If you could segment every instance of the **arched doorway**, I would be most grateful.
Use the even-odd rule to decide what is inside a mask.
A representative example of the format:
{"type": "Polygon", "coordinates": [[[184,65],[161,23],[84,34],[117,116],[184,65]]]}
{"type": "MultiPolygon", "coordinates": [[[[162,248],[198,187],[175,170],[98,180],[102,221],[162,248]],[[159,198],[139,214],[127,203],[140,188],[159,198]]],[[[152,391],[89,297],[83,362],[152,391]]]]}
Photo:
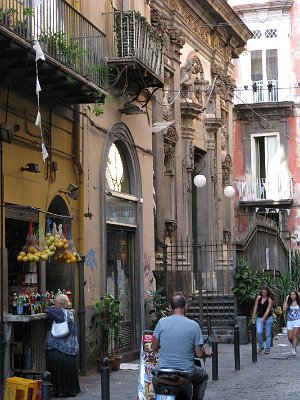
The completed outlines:
{"type": "MultiPolygon", "coordinates": [[[[58,263],[60,264],[55,263],[50,259],[46,266],[46,279],[47,289],[50,293],[53,292],[55,293],[58,289],[67,291],[68,290],[74,294],[74,277],[75,273],[74,270],[75,266],[72,264],[58,263]]],[[[58,226],[59,224],[66,225],[71,230],[71,219],[69,215],[69,211],[67,205],[62,197],[57,194],[52,200],[49,206],[48,210],[49,214],[46,220],[46,226],[51,227],[52,229],[54,223],[58,226]]]]}
{"type": "Polygon", "coordinates": [[[121,123],[117,123],[113,128],[103,150],[101,201],[103,217],[102,221],[105,234],[102,235],[103,265],[101,280],[103,293],[109,293],[119,300],[125,318],[122,328],[121,334],[123,341],[122,352],[129,352],[139,349],[143,309],[142,303],[143,295],[143,275],[140,270],[142,249],[142,233],[140,217],[140,210],[141,184],[139,164],[135,147],[129,144],[134,142],[127,127],[121,123]]]}

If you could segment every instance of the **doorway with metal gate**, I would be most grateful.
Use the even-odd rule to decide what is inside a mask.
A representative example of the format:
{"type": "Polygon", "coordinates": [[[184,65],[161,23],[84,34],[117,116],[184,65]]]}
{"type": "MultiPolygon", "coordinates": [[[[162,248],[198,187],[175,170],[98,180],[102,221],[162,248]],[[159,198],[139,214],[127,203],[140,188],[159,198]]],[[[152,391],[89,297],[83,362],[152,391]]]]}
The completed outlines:
{"type": "Polygon", "coordinates": [[[134,232],[129,230],[115,230],[108,227],[107,236],[107,293],[109,293],[116,299],[120,301],[120,309],[124,316],[124,322],[120,334],[122,341],[122,352],[131,351],[134,345],[133,341],[134,335],[135,319],[135,315],[133,306],[134,302],[134,278],[135,274],[134,269],[134,232]]]}

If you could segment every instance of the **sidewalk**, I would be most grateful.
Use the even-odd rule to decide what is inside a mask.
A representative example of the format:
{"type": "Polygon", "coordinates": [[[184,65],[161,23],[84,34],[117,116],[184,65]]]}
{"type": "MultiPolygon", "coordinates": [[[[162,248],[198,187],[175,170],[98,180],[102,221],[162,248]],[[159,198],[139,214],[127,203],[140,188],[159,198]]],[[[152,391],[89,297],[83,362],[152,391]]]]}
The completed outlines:
{"type": "MultiPolygon", "coordinates": [[[[204,367],[208,372],[210,376],[205,396],[205,400],[229,400],[242,398],[242,400],[282,400],[280,399],[296,400],[300,400],[300,345],[299,348],[299,355],[292,357],[290,351],[291,349],[286,336],[277,336],[274,340],[274,345],[269,355],[261,354],[257,355],[257,363],[252,363],[252,351],[251,344],[240,346],[241,362],[241,367],[240,371],[235,371],[234,366],[234,355],[233,344],[220,344],[218,347],[219,359],[219,381],[211,381],[211,360],[207,361],[204,367]]],[[[110,400],[135,400],[137,392],[138,370],[130,370],[126,369],[111,373],[110,376],[110,400]]],[[[101,400],[101,389],[100,374],[94,372],[80,379],[82,393],[77,396],[79,400],[101,400]]],[[[136,366],[139,362],[138,360],[132,363],[123,365],[123,367],[136,366]]]]}

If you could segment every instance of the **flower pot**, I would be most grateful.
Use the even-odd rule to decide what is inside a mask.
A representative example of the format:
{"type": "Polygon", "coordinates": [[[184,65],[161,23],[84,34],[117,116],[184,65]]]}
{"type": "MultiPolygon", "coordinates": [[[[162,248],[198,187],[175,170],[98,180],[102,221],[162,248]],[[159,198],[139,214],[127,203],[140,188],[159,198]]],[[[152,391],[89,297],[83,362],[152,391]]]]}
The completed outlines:
{"type": "Polygon", "coordinates": [[[120,367],[122,356],[119,356],[117,355],[113,357],[114,359],[114,360],[112,364],[112,369],[113,371],[117,371],[121,368],[120,367]]]}

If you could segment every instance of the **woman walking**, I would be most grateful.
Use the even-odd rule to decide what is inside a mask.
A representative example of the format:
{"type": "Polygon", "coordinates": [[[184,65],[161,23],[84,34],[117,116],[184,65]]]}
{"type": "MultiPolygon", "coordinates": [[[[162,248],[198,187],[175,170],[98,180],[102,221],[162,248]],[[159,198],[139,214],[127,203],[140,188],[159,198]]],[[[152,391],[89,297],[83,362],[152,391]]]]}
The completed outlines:
{"type": "Polygon", "coordinates": [[[288,338],[292,346],[292,355],[296,355],[296,350],[298,343],[298,336],[300,329],[300,300],[299,295],[296,291],[292,290],[288,296],[287,296],[283,306],[283,312],[288,311],[287,322],[288,338]]]}
{"type": "Polygon", "coordinates": [[[46,353],[46,368],[51,374],[52,391],[53,391],[52,397],[75,397],[80,391],[79,383],[76,364],[76,356],[79,350],[78,342],[76,334],[73,315],[71,311],[66,310],[69,306],[69,301],[67,296],[63,294],[60,294],[54,297],[54,307],[49,307],[44,310],[48,318],[59,324],[67,320],[69,332],[63,337],[59,337],[52,328],[48,334],[45,347],[46,353]]]}
{"type": "Polygon", "coordinates": [[[252,316],[252,320],[255,321],[255,317],[256,319],[256,323],[258,342],[258,353],[260,353],[264,350],[263,337],[263,332],[265,329],[266,339],[265,350],[265,354],[269,354],[272,340],[272,332],[273,322],[272,311],[274,296],[270,289],[266,287],[262,287],[260,294],[256,298],[252,316]],[[257,313],[257,319],[256,315],[257,313]]]}

